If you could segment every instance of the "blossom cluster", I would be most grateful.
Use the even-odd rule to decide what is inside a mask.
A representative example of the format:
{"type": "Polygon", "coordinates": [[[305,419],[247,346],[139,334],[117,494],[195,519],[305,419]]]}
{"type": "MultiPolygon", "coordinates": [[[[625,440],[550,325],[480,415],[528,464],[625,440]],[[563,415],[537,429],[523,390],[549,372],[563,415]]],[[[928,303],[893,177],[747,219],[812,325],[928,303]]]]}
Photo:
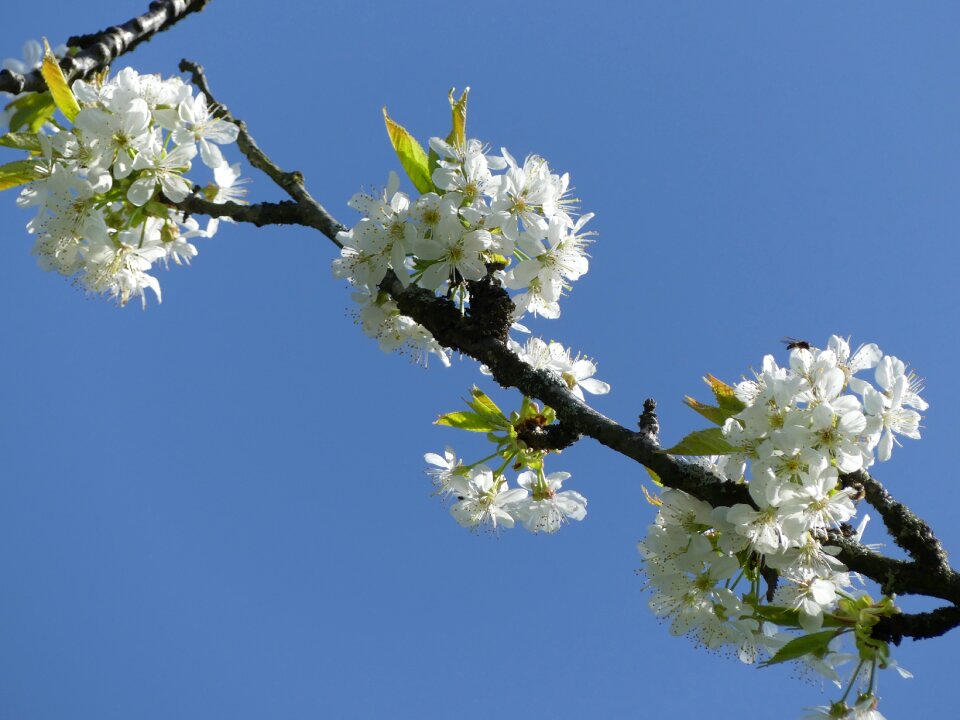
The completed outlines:
{"type": "Polygon", "coordinates": [[[494,155],[475,138],[454,145],[434,136],[429,146],[438,159],[429,179],[429,190],[413,198],[399,190],[399,178],[392,172],[383,194],[359,193],[348,204],[364,216],[354,227],[339,234],[342,256],[333,262],[334,276],[347,279],[359,290],[353,297],[361,306],[361,324],[367,334],[379,339],[384,350],[395,349],[406,335],[413,346],[443,356],[442,348],[425,340],[425,328],[402,320],[395,303],[377,288],[390,269],[405,287],[412,283],[455,299],[465,309],[470,299],[469,283],[491,275],[507,289],[514,291],[515,322],[528,313],[552,319],[560,315],[559,299],[588,269],[587,247],[591,234],[583,229],[593,214],[575,216],[569,190],[569,176],[553,173],[545,159],[531,154],[521,164],[505,149],[494,155]],[[376,323],[363,320],[368,313],[378,318],[376,323]]]}
{"type": "MultiPolygon", "coordinates": [[[[855,531],[849,523],[856,514],[857,489],[843,482],[844,475],[869,468],[877,460],[888,460],[898,436],[919,438],[920,412],[927,409],[919,379],[896,357],[884,355],[874,343],[852,352],[847,340],[832,335],[824,350],[796,342],[786,367],[780,367],[771,355],[764,358],[761,372],[729,389],[720,440],[722,456],[697,461],[730,482],[746,483],[752,503],[716,508],[676,489],[661,494],[658,516],[639,546],[651,594],[651,610],[670,622],[671,633],[690,636],[708,648],[733,648],[745,663],[776,655],[792,636],[776,623],[814,634],[825,626],[839,628],[834,635],[827,631],[820,651],[804,656],[808,663],[839,685],[836,667],[854,657],[838,651],[844,602],[854,602],[853,577],[837,558],[838,548],[826,544],[829,532],[838,531],[859,539],[867,518],[855,531]],[[764,600],[785,612],[775,616],[763,610],[764,600]],[[772,583],[766,595],[759,584],[765,576],[772,583]],[[746,592],[736,593],[739,583],[747,583],[746,592]],[[871,370],[874,383],[860,376],[871,370]]],[[[883,668],[894,664],[882,652],[873,663],[883,668]]]]}
{"type": "Polygon", "coordinates": [[[455,498],[456,502],[451,507],[451,513],[462,527],[473,529],[486,526],[495,530],[500,527],[512,528],[518,522],[532,532],[555,533],[568,519],[581,520],[586,516],[587,499],[576,491],[561,491],[562,483],[571,476],[563,471],[547,474],[540,470],[525,470],[518,475],[516,488],[510,488],[506,476],[482,464],[467,466],[460,462],[451,448],[447,447],[443,455],[428,453],[423,457],[432,466],[428,470],[437,488],[437,494],[444,499],[455,498]]]}
{"type": "Polygon", "coordinates": [[[39,132],[12,134],[31,153],[27,184],[18,198],[18,205],[37,212],[27,227],[36,238],[33,250],[42,268],[71,278],[88,292],[111,296],[124,306],[131,297],[140,297],[145,307],[147,288],[161,301],[160,282],[149,273],[156,262],[187,264],[198,252],[191,239],[212,236],[218,227],[215,219],[202,228],[198,222],[171,205],[183,201],[195,186],[187,176],[197,155],[212,172],[214,180],[203,192],[212,202],[242,201],[239,164],[229,165],[218,146],[235,142],[239,128],[213,114],[203,93],[197,94],[179,78],[162,79],[156,75],[141,75],[128,67],[111,79],[102,76],[75,82],[71,88],[76,111],[68,128],[54,121],[39,132]]]}
{"type": "MultiPolygon", "coordinates": [[[[438,423],[476,432],[485,432],[487,439],[498,446],[493,457],[499,456],[504,461],[500,470],[492,471],[481,462],[465,466],[448,445],[443,456],[428,452],[424,457],[431,466],[427,471],[437,487],[436,493],[444,500],[454,495],[459,500],[450,510],[462,526],[473,529],[483,525],[512,527],[518,521],[531,531],[554,533],[568,519],[582,520],[586,514],[587,499],[573,491],[560,491],[562,484],[570,475],[565,472],[545,473],[543,465],[548,451],[531,449],[523,437],[523,431],[543,432],[555,419],[555,413],[548,407],[543,410],[528,398],[524,398],[521,410],[506,417],[486,395],[474,388],[469,406],[473,412],[449,414],[441,417],[438,423]],[[509,466],[522,471],[517,480],[518,488],[511,489],[502,469],[509,466]]],[[[521,344],[511,339],[508,344],[519,358],[535,369],[547,371],[566,384],[571,393],[583,400],[583,390],[597,395],[609,392],[610,385],[593,377],[597,368],[591,360],[574,354],[558,342],[547,342],[534,337],[521,344]]],[[[489,370],[482,366],[481,371],[489,375],[489,370]]]]}

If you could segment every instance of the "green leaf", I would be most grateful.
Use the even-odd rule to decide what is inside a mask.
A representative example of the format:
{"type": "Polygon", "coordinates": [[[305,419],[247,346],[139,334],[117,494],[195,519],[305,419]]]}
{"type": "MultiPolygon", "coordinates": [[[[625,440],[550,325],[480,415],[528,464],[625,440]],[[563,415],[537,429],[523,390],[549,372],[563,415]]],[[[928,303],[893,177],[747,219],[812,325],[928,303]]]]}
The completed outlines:
{"type": "Polygon", "coordinates": [[[466,144],[466,128],[467,98],[470,88],[466,87],[458,101],[454,99],[455,88],[451,88],[449,92],[448,97],[452,113],[452,129],[446,140],[446,142],[454,147],[464,147],[466,144]]]}
{"type": "Polygon", "coordinates": [[[433,424],[453,427],[458,429],[475,432],[490,432],[497,429],[487,418],[472,412],[462,411],[445,414],[439,417],[433,424]]]}
{"type": "Polygon", "coordinates": [[[510,426],[510,423],[499,408],[492,400],[476,387],[471,388],[472,399],[467,403],[479,416],[485,419],[496,428],[504,429],[510,426]]]}
{"type": "MultiPolygon", "coordinates": [[[[658,474],[654,471],[648,467],[644,466],[646,470],[655,484],[660,487],[664,486],[662,481],[658,474]]],[[[645,494],[646,492],[645,488],[644,490],[645,494]]]]}
{"type": "Polygon", "coordinates": [[[80,111],[80,107],[64,76],[57,59],[53,54],[45,37],[44,39],[45,54],[41,69],[41,73],[51,93],[57,107],[67,119],[72,123],[80,111]]]}
{"type": "Polygon", "coordinates": [[[697,456],[720,455],[731,454],[737,452],[737,448],[728,443],[720,428],[709,428],[690,433],[675,446],[661,451],[668,454],[697,456]]]}
{"type": "Polygon", "coordinates": [[[4,190],[31,182],[39,178],[41,175],[34,162],[29,160],[16,161],[0,166],[0,190],[4,190]]]}
{"type": "Polygon", "coordinates": [[[718,407],[704,404],[689,396],[685,396],[683,401],[686,405],[710,421],[719,426],[722,426],[728,418],[735,414],[718,407]]]}
{"type": "Polygon", "coordinates": [[[7,109],[13,108],[14,110],[9,122],[9,129],[14,132],[25,128],[35,133],[51,118],[56,109],[52,96],[48,91],[41,93],[28,93],[8,104],[7,109]]]}
{"type": "Polygon", "coordinates": [[[837,630],[826,630],[815,633],[797,637],[782,646],[770,660],[763,662],[760,666],[768,666],[794,660],[809,654],[816,656],[821,656],[827,652],[829,644],[837,634],[837,630]]]}
{"type": "Polygon", "coordinates": [[[0,146],[31,152],[41,152],[41,147],[36,133],[14,133],[12,132],[0,137],[0,146]]]}
{"type": "Polygon", "coordinates": [[[786,627],[800,627],[799,618],[799,610],[791,609],[780,606],[770,605],[753,606],[753,611],[754,615],[764,620],[786,627]]]}
{"type": "MultiPolygon", "coordinates": [[[[753,612],[756,617],[785,627],[801,628],[799,610],[773,605],[758,605],[753,607],[753,612]]],[[[849,623],[843,621],[831,614],[825,613],[823,617],[823,628],[849,628],[849,623]]]]}
{"type": "Polygon", "coordinates": [[[392,120],[384,107],[383,112],[386,128],[391,142],[406,173],[418,191],[424,194],[435,190],[429,168],[429,160],[423,149],[414,137],[404,128],[392,120]]]}
{"type": "Polygon", "coordinates": [[[703,379],[710,387],[721,409],[731,412],[731,415],[741,412],[747,406],[736,397],[733,387],[715,377],[708,373],[703,379]]]}
{"type": "Polygon", "coordinates": [[[499,407],[484,393],[478,388],[475,385],[471,390],[472,399],[468,404],[479,412],[481,408],[486,411],[493,413],[499,416],[504,416],[499,407]]]}

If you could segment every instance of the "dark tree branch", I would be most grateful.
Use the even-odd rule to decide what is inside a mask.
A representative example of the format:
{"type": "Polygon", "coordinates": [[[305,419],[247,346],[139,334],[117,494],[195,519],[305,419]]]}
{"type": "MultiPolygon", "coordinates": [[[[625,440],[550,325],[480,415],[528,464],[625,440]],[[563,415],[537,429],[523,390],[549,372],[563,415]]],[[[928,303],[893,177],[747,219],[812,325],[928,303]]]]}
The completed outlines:
{"type": "Polygon", "coordinates": [[[950,568],[942,569],[931,568],[915,561],[907,561],[886,557],[837,532],[830,532],[829,543],[841,548],[837,558],[851,570],[859,573],[877,582],[885,594],[908,594],[925,595],[950,601],[955,604],[960,604],[960,574],[950,568]]]}
{"type": "Polygon", "coordinates": [[[843,476],[844,481],[857,483],[863,488],[866,501],[878,511],[892,539],[918,562],[931,568],[947,570],[950,568],[946,552],[928,524],[921,519],[903,504],[894,500],[882,484],[866,472],[860,471],[843,476]]]}
{"type": "Polygon", "coordinates": [[[911,614],[903,614],[881,618],[871,635],[879,640],[899,645],[903,637],[910,637],[915,640],[932,638],[941,636],[960,624],[960,608],[953,606],[936,609],[930,612],[911,614]]]}
{"type": "Polygon", "coordinates": [[[213,111],[220,117],[237,125],[239,129],[238,146],[252,166],[262,171],[292,198],[297,205],[299,214],[302,219],[290,224],[304,224],[317,229],[339,247],[343,246],[337,238],[337,232],[347,229],[335,220],[309,193],[306,189],[303,175],[298,171],[284,172],[264,154],[248,131],[245,123],[235,118],[225,105],[215,100],[207,82],[202,66],[185,59],[179,63],[179,71],[191,74],[191,80],[206,96],[213,111]]]}
{"type": "MultiPolygon", "coordinates": [[[[124,54],[153,37],[157,33],[166,30],[188,15],[203,9],[210,0],[154,0],[150,5],[148,11],[119,26],[114,26],[96,33],[71,37],[66,44],[70,47],[82,48],[75,56],[62,58],[59,63],[68,81],[85,78],[102,69],[124,54]]],[[[16,94],[24,92],[42,92],[48,88],[38,69],[24,75],[3,69],[0,73],[0,91],[16,94]]]]}
{"type": "Polygon", "coordinates": [[[315,218],[312,214],[305,212],[303,206],[291,201],[269,202],[248,205],[233,202],[215,203],[193,194],[174,206],[188,214],[200,214],[212,217],[227,217],[239,222],[251,223],[257,226],[272,225],[299,225],[313,227],[322,232],[323,228],[313,224],[315,218]]]}

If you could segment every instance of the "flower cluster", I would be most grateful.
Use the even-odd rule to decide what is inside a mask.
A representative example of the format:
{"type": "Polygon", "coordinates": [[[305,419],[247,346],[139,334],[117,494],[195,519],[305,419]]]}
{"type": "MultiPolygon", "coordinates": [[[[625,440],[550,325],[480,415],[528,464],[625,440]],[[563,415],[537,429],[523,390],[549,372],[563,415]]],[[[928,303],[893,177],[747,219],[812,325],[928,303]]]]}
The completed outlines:
{"type": "Polygon", "coordinates": [[[496,446],[493,454],[466,465],[448,445],[443,455],[428,453],[424,456],[438,495],[444,500],[454,497],[458,500],[450,510],[462,526],[473,529],[481,526],[510,527],[519,522],[532,532],[556,532],[568,519],[581,520],[586,516],[587,499],[575,491],[561,491],[563,482],[571,476],[565,472],[547,473],[544,466],[549,450],[536,441],[546,437],[556,419],[556,413],[549,407],[542,407],[524,396],[520,409],[507,415],[485,394],[475,386],[467,403],[469,410],[449,413],[441,416],[435,423],[483,435],[496,446]],[[505,474],[508,467],[519,473],[515,488],[511,488],[505,474]],[[497,457],[500,466],[493,470],[485,463],[497,457]]]}
{"type": "Polygon", "coordinates": [[[383,194],[357,193],[348,204],[364,216],[352,229],[339,234],[342,256],[333,262],[334,276],[347,279],[360,291],[353,296],[360,304],[363,330],[381,341],[383,349],[395,349],[406,335],[410,344],[440,355],[444,352],[424,338],[428,331],[415,323],[403,323],[395,303],[377,288],[390,270],[405,287],[412,283],[452,298],[464,308],[470,303],[470,283],[491,275],[504,287],[514,291],[515,322],[528,313],[552,319],[560,315],[559,299],[588,269],[587,247],[591,233],[582,230],[593,214],[576,217],[569,191],[569,176],[553,173],[546,160],[533,154],[520,163],[505,149],[492,155],[479,140],[471,139],[454,145],[434,136],[429,142],[436,159],[430,177],[419,185],[428,189],[414,199],[399,189],[399,178],[392,172],[383,194]],[[387,320],[364,322],[365,313],[387,320]]]}
{"type": "Polygon", "coordinates": [[[89,81],[77,80],[71,89],[72,127],[50,126],[51,132],[11,134],[22,147],[31,151],[30,164],[17,205],[36,211],[27,229],[37,237],[33,251],[42,267],[72,278],[87,291],[116,298],[121,306],[133,297],[140,297],[145,307],[148,287],[161,300],[158,280],[148,273],[156,262],[186,264],[198,253],[191,239],[212,236],[218,225],[213,219],[204,228],[171,205],[183,201],[194,187],[187,175],[197,154],[215,176],[204,193],[213,202],[241,199],[238,165],[229,166],[218,146],[236,141],[238,128],[212,114],[203,93],[196,95],[180,78],[161,79],[158,75],[143,75],[126,68],[111,79],[101,76],[89,81]]]}
{"type": "MultiPolygon", "coordinates": [[[[824,350],[801,344],[791,350],[789,366],[780,368],[772,356],[765,357],[760,372],[732,388],[710,379],[723,408],[708,408],[694,401],[690,404],[723,425],[718,439],[715,431],[696,432],[677,447],[690,447],[692,438],[712,433],[724,455],[697,461],[730,482],[746,482],[752,503],[716,508],[674,489],[663,492],[658,517],[639,546],[652,595],[650,605],[656,614],[670,620],[672,633],[693,637],[708,648],[733,647],[745,663],[776,655],[792,638],[781,626],[790,627],[823,639],[816,652],[798,653],[813,667],[839,684],[836,666],[854,657],[838,652],[837,639],[856,624],[850,603],[864,603],[863,596],[853,594],[851,573],[835,556],[838,548],[825,544],[831,531],[851,533],[859,540],[866,520],[854,531],[848,523],[855,515],[856,490],[843,482],[843,476],[889,458],[897,435],[919,439],[920,413],[928,407],[919,395],[922,383],[897,357],[885,356],[874,343],[852,352],[847,341],[833,335],[824,350]],[[856,375],[872,369],[874,383],[856,375]],[[746,593],[735,593],[740,581],[747,583],[746,593]],[[767,578],[768,593],[761,592],[761,579],[767,578]]],[[[858,644],[862,661],[866,653],[873,661],[872,669],[892,666],[885,649],[865,649],[858,644]]],[[[896,611],[892,605],[866,603],[867,615],[896,611]]]]}
{"type": "Polygon", "coordinates": [[[586,516],[587,499],[575,491],[560,491],[563,482],[571,476],[567,472],[558,472],[547,475],[541,470],[527,470],[519,474],[516,488],[510,488],[505,475],[482,464],[467,466],[460,463],[452,449],[448,447],[442,456],[434,453],[428,453],[423,457],[432,467],[427,470],[437,486],[437,494],[444,498],[455,498],[456,502],[451,507],[451,513],[461,526],[472,529],[488,526],[494,530],[500,527],[512,527],[518,522],[532,532],[555,533],[568,519],[581,520],[586,516]]]}

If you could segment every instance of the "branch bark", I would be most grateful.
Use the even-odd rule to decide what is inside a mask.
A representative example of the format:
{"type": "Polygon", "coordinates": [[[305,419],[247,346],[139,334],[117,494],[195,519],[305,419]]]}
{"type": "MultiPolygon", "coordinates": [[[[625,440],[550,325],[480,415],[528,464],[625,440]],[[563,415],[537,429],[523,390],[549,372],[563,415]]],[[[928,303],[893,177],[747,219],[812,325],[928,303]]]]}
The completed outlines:
{"type": "Polygon", "coordinates": [[[950,570],[946,552],[928,524],[921,519],[903,504],[895,501],[881,483],[864,471],[860,471],[843,476],[844,482],[859,484],[863,489],[865,498],[879,513],[892,539],[918,562],[934,569],[950,570]]]}
{"type": "MultiPolygon", "coordinates": [[[[154,0],[147,11],[121,25],[110,27],[95,33],[71,37],[67,41],[67,46],[81,49],[76,55],[63,58],[59,63],[68,82],[84,78],[106,67],[116,59],[152,38],[157,33],[167,30],[189,14],[202,10],[210,0],[154,0]]],[[[0,91],[16,94],[24,92],[42,92],[48,89],[38,69],[24,75],[3,69],[0,73],[0,91]]]]}

